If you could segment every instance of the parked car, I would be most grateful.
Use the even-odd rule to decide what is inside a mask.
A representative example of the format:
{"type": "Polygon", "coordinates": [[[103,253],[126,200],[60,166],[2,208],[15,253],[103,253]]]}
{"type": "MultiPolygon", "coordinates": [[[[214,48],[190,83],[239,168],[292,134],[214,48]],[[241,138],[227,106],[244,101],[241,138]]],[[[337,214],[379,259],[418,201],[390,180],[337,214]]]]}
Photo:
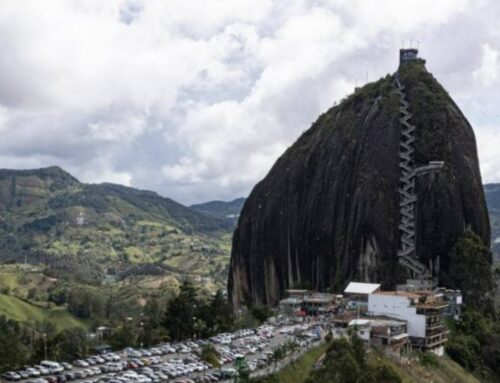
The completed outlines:
{"type": "Polygon", "coordinates": [[[49,370],[50,372],[50,374],[58,374],[64,371],[64,369],[59,363],[50,361],[43,361],[39,364],[43,367],[49,370]]]}
{"type": "Polygon", "coordinates": [[[79,370],[81,371],[75,371],[75,379],[83,379],[87,377],[87,375],[85,371],[83,370],[79,370]]]}
{"type": "Polygon", "coordinates": [[[121,363],[114,362],[110,362],[105,365],[106,372],[119,372],[123,370],[123,367],[121,363]]]}
{"type": "Polygon", "coordinates": [[[35,368],[39,371],[40,371],[41,376],[42,375],[46,375],[50,374],[50,371],[46,368],[40,365],[35,366],[33,367],[35,368]]]}
{"type": "Polygon", "coordinates": [[[88,363],[88,364],[92,366],[97,364],[97,361],[91,357],[88,358],[84,360],[88,363]]]}
{"type": "Polygon", "coordinates": [[[129,361],[128,362],[128,368],[131,369],[137,369],[139,367],[137,363],[136,362],[136,361],[131,360],[129,361]]]}
{"type": "Polygon", "coordinates": [[[41,375],[40,371],[32,367],[27,368],[26,370],[30,375],[32,377],[39,377],[41,375]]]}
{"type": "Polygon", "coordinates": [[[69,363],[65,362],[63,362],[59,364],[61,364],[61,365],[64,369],[65,370],[72,370],[73,366],[69,363]]]}
{"type": "Polygon", "coordinates": [[[78,367],[89,367],[89,363],[87,361],[83,360],[77,360],[73,362],[74,365],[78,367]]]}
{"type": "Polygon", "coordinates": [[[2,375],[3,378],[9,381],[17,381],[22,379],[21,375],[18,374],[18,373],[11,371],[10,372],[6,372],[6,373],[2,375]]]}
{"type": "Polygon", "coordinates": [[[23,379],[28,379],[30,376],[29,372],[28,372],[25,370],[21,370],[17,372],[21,377],[23,379]]]}

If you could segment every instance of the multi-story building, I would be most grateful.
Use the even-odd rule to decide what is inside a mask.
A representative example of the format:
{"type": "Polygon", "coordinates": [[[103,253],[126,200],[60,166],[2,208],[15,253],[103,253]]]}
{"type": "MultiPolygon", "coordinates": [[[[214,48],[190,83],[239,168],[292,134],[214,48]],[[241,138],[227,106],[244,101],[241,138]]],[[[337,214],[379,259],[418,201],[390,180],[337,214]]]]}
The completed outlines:
{"type": "Polygon", "coordinates": [[[378,316],[382,315],[388,317],[406,321],[407,325],[407,330],[413,348],[425,351],[430,351],[441,356],[444,352],[444,346],[448,337],[448,331],[443,321],[444,313],[448,306],[444,299],[443,294],[436,293],[428,291],[378,291],[368,296],[368,314],[378,316]]]}
{"type": "Polygon", "coordinates": [[[350,321],[348,326],[355,329],[356,333],[361,340],[376,347],[387,355],[398,358],[408,356],[410,349],[409,335],[407,332],[407,322],[402,320],[398,320],[386,317],[362,317],[350,321]]]}
{"type": "Polygon", "coordinates": [[[308,315],[316,315],[330,313],[334,309],[335,305],[335,295],[331,294],[323,293],[314,293],[310,295],[305,297],[303,301],[303,307],[305,311],[308,315]]]}
{"type": "Polygon", "coordinates": [[[330,313],[335,307],[337,296],[332,294],[316,292],[305,290],[286,290],[287,297],[279,302],[279,309],[282,314],[291,316],[300,315],[316,315],[330,313]]]}
{"type": "Polygon", "coordinates": [[[397,320],[388,318],[376,318],[371,320],[371,341],[373,345],[388,346],[399,352],[409,342],[409,335],[407,332],[407,325],[406,321],[397,320]]]}
{"type": "Polygon", "coordinates": [[[359,308],[363,310],[366,309],[368,302],[368,296],[373,293],[380,290],[381,285],[376,283],[372,283],[350,282],[344,291],[344,298],[347,303],[349,309],[355,309],[359,308]]]}

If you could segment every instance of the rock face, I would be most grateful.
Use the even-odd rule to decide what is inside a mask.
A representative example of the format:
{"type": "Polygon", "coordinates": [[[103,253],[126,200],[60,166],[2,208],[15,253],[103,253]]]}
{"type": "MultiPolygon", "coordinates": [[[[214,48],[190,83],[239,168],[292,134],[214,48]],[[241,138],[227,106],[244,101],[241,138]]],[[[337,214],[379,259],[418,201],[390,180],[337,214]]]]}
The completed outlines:
{"type": "MultiPolygon", "coordinates": [[[[229,295],[235,308],[242,303],[275,304],[283,295],[285,289],[302,287],[322,290],[330,287],[339,291],[350,280],[379,281],[388,287],[405,280],[405,271],[398,266],[397,255],[399,240],[399,149],[401,134],[399,100],[394,87],[394,76],[388,76],[365,86],[322,115],[277,161],[265,178],[255,186],[243,208],[234,234],[228,284],[229,295]]],[[[480,236],[485,244],[490,244],[490,229],[478,162],[474,133],[467,120],[445,90],[426,69],[422,60],[403,65],[399,71],[413,115],[412,122],[416,127],[413,159],[415,167],[432,161],[446,161],[441,172],[419,177],[416,188],[418,197],[416,208],[417,254],[421,262],[432,267],[435,276],[449,268],[448,254],[453,244],[466,228],[470,228],[480,236]]]]}

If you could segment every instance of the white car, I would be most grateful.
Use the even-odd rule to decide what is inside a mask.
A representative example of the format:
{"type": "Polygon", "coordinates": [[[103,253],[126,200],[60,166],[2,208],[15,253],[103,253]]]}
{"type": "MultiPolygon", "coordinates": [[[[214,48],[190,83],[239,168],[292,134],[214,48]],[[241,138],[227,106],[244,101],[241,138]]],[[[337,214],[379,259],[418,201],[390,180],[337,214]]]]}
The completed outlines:
{"type": "Polygon", "coordinates": [[[136,358],[140,358],[142,357],[142,353],[136,350],[131,350],[127,351],[127,353],[128,358],[129,357],[136,358]]]}
{"type": "Polygon", "coordinates": [[[50,361],[43,361],[39,364],[43,367],[49,370],[50,372],[50,374],[56,374],[60,373],[64,371],[64,369],[59,363],[50,361]]]}
{"type": "Polygon", "coordinates": [[[105,365],[106,371],[111,372],[119,372],[123,370],[123,365],[120,363],[112,362],[110,362],[105,365]]]}
{"type": "Polygon", "coordinates": [[[41,375],[48,375],[50,374],[50,370],[40,365],[36,366],[33,367],[39,371],[41,375]]]}
{"type": "Polygon", "coordinates": [[[175,349],[172,347],[168,345],[166,345],[161,348],[161,350],[165,353],[175,353],[175,349]]]}
{"type": "Polygon", "coordinates": [[[31,375],[29,376],[35,377],[39,377],[41,375],[40,371],[36,369],[31,367],[32,368],[27,368],[26,371],[31,375]]]}
{"type": "Polygon", "coordinates": [[[87,361],[81,360],[77,360],[73,362],[73,366],[74,365],[78,367],[89,367],[89,363],[87,361]]]}
{"type": "Polygon", "coordinates": [[[149,378],[143,375],[138,375],[137,377],[137,381],[135,382],[140,383],[152,383],[152,380],[149,378]]]}
{"type": "Polygon", "coordinates": [[[152,348],[148,351],[150,351],[152,355],[157,356],[162,355],[162,353],[160,349],[156,348],[152,348]]]}

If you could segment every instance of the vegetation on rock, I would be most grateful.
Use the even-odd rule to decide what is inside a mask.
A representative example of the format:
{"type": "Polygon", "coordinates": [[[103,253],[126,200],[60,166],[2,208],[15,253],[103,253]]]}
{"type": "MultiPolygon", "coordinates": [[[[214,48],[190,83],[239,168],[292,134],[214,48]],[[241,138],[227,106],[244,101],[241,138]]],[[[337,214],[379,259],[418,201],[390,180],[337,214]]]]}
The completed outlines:
{"type": "Polygon", "coordinates": [[[480,237],[470,230],[466,230],[453,246],[448,257],[450,261],[450,266],[447,270],[442,272],[440,279],[442,285],[452,289],[460,289],[463,295],[465,304],[469,307],[485,312],[494,313],[493,303],[494,299],[495,286],[491,271],[492,265],[492,256],[491,251],[488,247],[484,245],[480,237]]]}

